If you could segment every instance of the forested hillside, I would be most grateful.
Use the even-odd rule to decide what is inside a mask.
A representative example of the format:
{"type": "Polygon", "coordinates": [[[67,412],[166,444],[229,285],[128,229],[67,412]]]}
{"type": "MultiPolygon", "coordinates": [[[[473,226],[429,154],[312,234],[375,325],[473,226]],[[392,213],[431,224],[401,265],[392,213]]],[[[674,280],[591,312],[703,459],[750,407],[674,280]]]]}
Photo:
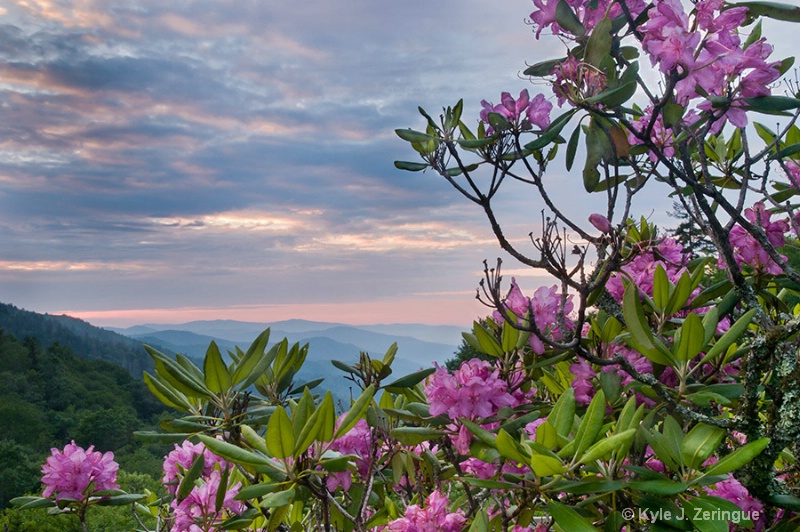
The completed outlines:
{"type": "MultiPolygon", "coordinates": [[[[3,429],[0,433],[0,470],[4,478],[0,485],[0,508],[11,498],[38,489],[41,466],[51,447],[61,447],[73,439],[82,446],[94,445],[101,451],[114,451],[122,467],[128,471],[138,471],[157,476],[166,448],[145,446],[133,438],[132,432],[157,423],[165,410],[138,378],[134,378],[125,369],[104,360],[92,360],[76,355],[73,349],[61,342],[61,338],[81,340],[78,334],[64,336],[65,327],[51,317],[44,316],[40,325],[35,322],[35,313],[26,313],[4,305],[1,311],[5,320],[10,313],[21,327],[27,322],[32,331],[52,327],[51,331],[41,337],[30,336],[20,339],[2,326],[0,330],[0,417],[3,421],[3,429]]],[[[83,345],[99,347],[101,342],[89,342],[83,345]]]]}
{"type": "Polygon", "coordinates": [[[20,339],[36,338],[42,346],[46,347],[56,343],[68,347],[76,354],[84,358],[105,360],[125,369],[135,378],[140,379],[143,371],[153,366],[141,343],[116,333],[93,326],[81,320],[67,316],[58,316],[27,311],[8,304],[0,303],[0,328],[20,339]]]}

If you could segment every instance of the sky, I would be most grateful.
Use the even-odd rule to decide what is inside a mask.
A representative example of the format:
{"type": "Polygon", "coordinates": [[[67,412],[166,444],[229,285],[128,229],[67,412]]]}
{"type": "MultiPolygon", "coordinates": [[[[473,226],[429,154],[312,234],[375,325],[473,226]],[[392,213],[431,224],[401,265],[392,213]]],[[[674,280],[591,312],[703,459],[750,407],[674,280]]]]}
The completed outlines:
{"type": "MultiPolygon", "coordinates": [[[[407,173],[393,168],[394,159],[415,160],[413,151],[392,132],[397,128],[424,128],[417,105],[433,113],[461,98],[474,125],[482,99],[498,101],[500,91],[550,91],[521,78],[526,65],[557,56],[565,49],[555,37],[536,41],[526,20],[533,6],[529,0],[405,0],[289,1],[8,0],[0,8],[0,301],[33,311],[77,316],[97,325],[123,326],[150,322],[175,323],[201,319],[233,319],[265,322],[294,318],[351,323],[414,323],[466,325],[489,311],[474,299],[484,262],[503,257],[507,276],[514,275],[527,292],[553,281],[520,267],[501,252],[481,211],[432,173],[407,173]]],[[[540,225],[542,205],[529,190],[508,188],[496,203],[509,237],[521,246],[540,225]]],[[[577,216],[588,216],[593,202],[575,192],[579,177],[561,169],[553,177],[564,181],[554,195],[571,203],[577,216]]]]}

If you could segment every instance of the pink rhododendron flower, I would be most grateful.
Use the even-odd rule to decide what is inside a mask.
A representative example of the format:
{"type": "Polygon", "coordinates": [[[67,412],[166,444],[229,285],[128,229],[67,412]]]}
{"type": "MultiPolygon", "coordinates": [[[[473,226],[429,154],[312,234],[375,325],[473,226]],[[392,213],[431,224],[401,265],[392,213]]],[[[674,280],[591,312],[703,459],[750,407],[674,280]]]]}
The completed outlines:
{"type": "Polygon", "coordinates": [[[195,459],[202,454],[204,457],[204,467],[202,475],[207,477],[215,468],[216,463],[222,469],[226,469],[228,466],[227,462],[207,449],[203,443],[194,444],[187,440],[180,446],[174,444],[174,450],[169,453],[165,459],[163,466],[164,475],[162,480],[169,493],[174,495],[177,491],[180,481],[184,474],[191,466],[195,459]]]}
{"type": "Polygon", "coordinates": [[[446,495],[437,490],[428,496],[423,507],[412,505],[407,508],[404,517],[391,521],[384,530],[395,532],[462,532],[466,523],[466,518],[460,508],[455,512],[449,512],[448,506],[450,502],[446,495]]]}
{"type": "MultiPolygon", "coordinates": [[[[709,495],[716,496],[727,500],[739,507],[744,514],[753,515],[755,511],[763,515],[764,510],[764,506],[762,502],[750,495],[748,491],[739,481],[729,474],[729,479],[716,483],[712,488],[707,491],[709,495]]],[[[757,528],[763,528],[763,523],[759,527],[757,523],[757,528]]]]}
{"type": "Polygon", "coordinates": [[[463,417],[473,419],[477,417],[484,418],[493,415],[501,407],[514,405],[514,398],[509,394],[507,383],[499,378],[499,370],[486,361],[482,361],[476,358],[465,362],[453,374],[449,374],[446,369],[437,366],[437,371],[428,378],[425,388],[430,404],[430,414],[434,416],[446,414],[453,420],[463,417]]]}
{"type": "Polygon", "coordinates": [[[119,465],[113,459],[115,455],[111,452],[101,453],[92,446],[85,450],[73,441],[64,447],[63,451],[56,448],[51,448],[51,455],[46,461],[42,468],[43,477],[42,482],[45,486],[43,497],[47,498],[55,494],[57,501],[66,498],[70,499],[83,500],[94,492],[113,489],[119,489],[116,478],[119,465]],[[91,484],[92,492],[87,492],[91,484]]]}
{"type": "Polygon", "coordinates": [[[218,492],[220,488],[221,474],[219,470],[213,470],[204,482],[193,488],[187,497],[180,501],[174,499],[171,504],[174,511],[174,521],[170,532],[209,532],[217,529],[214,525],[220,524],[231,514],[241,514],[245,508],[244,502],[234,499],[241,487],[241,482],[227,487],[221,507],[218,510],[216,501],[218,492]]]}
{"type": "Polygon", "coordinates": [[[580,404],[584,405],[588,405],[595,394],[595,390],[591,381],[595,378],[596,374],[591,365],[583,359],[578,359],[578,361],[570,366],[570,371],[575,377],[570,385],[575,391],[575,401],[580,404]]]}
{"type": "MultiPolygon", "coordinates": [[[[737,266],[747,265],[760,272],[777,275],[782,272],[780,266],[771,258],[767,252],[755,238],[738,224],[730,230],[729,239],[734,252],[734,256],[737,266]]],[[[752,208],[745,209],[744,215],[750,223],[762,228],[769,243],[776,248],[785,245],[785,234],[789,229],[789,223],[785,220],[770,221],[772,214],[767,210],[763,202],[756,202],[752,208]]],[[[721,257],[718,262],[721,268],[726,265],[721,257]]],[[[785,261],[785,256],[781,255],[785,261]]]]}
{"type": "MultiPolygon", "coordinates": [[[[357,455],[356,466],[359,474],[363,477],[369,474],[370,465],[368,458],[371,454],[372,436],[372,430],[365,419],[360,419],[351,429],[331,443],[330,449],[345,455],[357,455]]],[[[340,485],[344,491],[349,490],[352,484],[352,476],[350,470],[341,472],[330,472],[326,482],[328,490],[332,492],[340,485]]],[[[337,429],[346,414],[342,414],[337,421],[337,429]]]]}
{"type": "MultiPolygon", "coordinates": [[[[553,105],[545,99],[544,95],[538,94],[531,100],[527,89],[523,89],[515,100],[510,93],[506,92],[501,93],[501,103],[496,105],[485,100],[481,100],[482,109],[480,113],[481,120],[488,125],[490,113],[496,113],[502,116],[517,127],[526,128],[531,125],[535,125],[541,129],[546,129],[550,122],[550,113],[553,105]]],[[[487,129],[488,136],[494,133],[493,129],[490,125],[487,129]]]]}
{"type": "MultiPolygon", "coordinates": [[[[629,274],[635,284],[644,292],[652,296],[653,275],[660,264],[667,274],[668,279],[674,283],[678,281],[681,275],[686,270],[683,266],[684,260],[683,248],[678,242],[671,238],[665,238],[656,245],[645,250],[634,258],[631,262],[623,266],[622,270],[629,274]]],[[[612,276],[605,287],[615,299],[621,301],[624,291],[624,286],[620,276],[612,276]]]]}

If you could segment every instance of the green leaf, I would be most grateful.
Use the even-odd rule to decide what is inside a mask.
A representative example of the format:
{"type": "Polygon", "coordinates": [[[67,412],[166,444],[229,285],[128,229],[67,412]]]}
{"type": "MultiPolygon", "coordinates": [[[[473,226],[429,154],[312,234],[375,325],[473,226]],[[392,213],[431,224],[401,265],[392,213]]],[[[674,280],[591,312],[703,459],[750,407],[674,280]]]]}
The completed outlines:
{"type": "Polygon", "coordinates": [[[185,395],[172,387],[165,384],[159,379],[144,371],[143,378],[144,382],[153,395],[166,405],[175,409],[187,412],[191,411],[192,407],[185,395]]]}
{"type": "Polygon", "coordinates": [[[547,419],[549,423],[555,427],[558,434],[565,437],[568,435],[572,428],[575,415],[576,405],[573,388],[569,387],[564,392],[553,407],[547,419]]]}
{"type": "Polygon", "coordinates": [[[632,481],[628,483],[628,487],[634,490],[659,495],[673,495],[681,493],[688,489],[688,485],[683,483],[676,482],[669,480],[644,480],[642,481],[632,481]]]}
{"type": "Polygon", "coordinates": [[[216,342],[212,340],[207,350],[204,361],[204,376],[206,385],[208,389],[215,393],[221,393],[228,390],[231,384],[231,376],[227,366],[222,357],[216,342]]]}
{"type": "Polygon", "coordinates": [[[636,81],[630,81],[614,89],[608,90],[586,99],[584,103],[599,103],[609,108],[615,108],[620,106],[632,98],[636,91],[637,87],[636,81]]]}
{"type": "MultiPolygon", "coordinates": [[[[252,376],[251,374],[264,354],[265,349],[269,340],[270,330],[266,328],[256,339],[251,345],[248,350],[238,363],[232,377],[232,386],[236,386],[252,376]]],[[[247,386],[239,386],[242,389],[247,386]]]]}
{"type": "Polygon", "coordinates": [[[537,63],[527,68],[523,73],[526,76],[539,77],[543,77],[551,75],[556,67],[562,64],[566,59],[564,56],[563,58],[548,60],[537,63]]]}
{"type": "Polygon", "coordinates": [[[460,418],[460,420],[464,426],[466,426],[468,430],[482,442],[491,447],[496,447],[496,436],[491,432],[483,428],[479,424],[465,418],[460,418]]]}
{"type": "Polygon", "coordinates": [[[726,433],[724,429],[702,423],[698,423],[686,435],[680,447],[681,456],[685,465],[696,470],[719,446],[726,433]]]}
{"type": "Polygon", "coordinates": [[[582,37],[586,34],[586,30],[575,13],[570,7],[565,0],[559,0],[555,12],[555,20],[559,26],[568,32],[578,37],[582,37]]]}
{"type": "Polygon", "coordinates": [[[731,326],[713,346],[709,349],[701,360],[701,364],[714,359],[718,356],[725,353],[729,347],[741,337],[746,330],[756,313],[758,309],[750,309],[731,326]]]}
{"type": "Polygon", "coordinates": [[[666,349],[662,350],[658,348],[643,309],[639,296],[638,287],[632,283],[628,283],[625,289],[623,297],[623,313],[630,336],[629,341],[632,347],[640,352],[651,361],[667,366],[673,366],[674,362],[670,354],[666,349]]]}
{"type": "Polygon", "coordinates": [[[344,434],[354,427],[359,420],[363,417],[364,413],[371,403],[375,392],[375,384],[368,386],[354,403],[341,422],[339,427],[334,434],[334,438],[337,438],[344,434]]]}
{"type": "Polygon", "coordinates": [[[720,518],[721,513],[719,507],[708,500],[696,497],[682,501],[682,505],[687,516],[692,522],[699,532],[726,532],[729,530],[728,521],[720,518]],[[703,512],[709,512],[704,517],[703,512]],[[697,520],[694,516],[698,516],[697,520]]]}
{"type": "Polygon", "coordinates": [[[664,267],[660,264],[658,264],[653,279],[653,300],[658,311],[662,312],[666,309],[670,295],[670,284],[664,267]]]}
{"type": "Polygon", "coordinates": [[[267,495],[258,506],[268,508],[273,508],[285,506],[292,502],[295,496],[295,488],[272,493],[267,495]]]}
{"type": "Polygon", "coordinates": [[[200,398],[208,398],[211,394],[210,390],[194,375],[179,365],[176,361],[154,349],[149,346],[145,345],[145,349],[154,361],[156,366],[156,374],[165,379],[182,393],[188,396],[192,396],[200,398]]]}
{"type": "Polygon", "coordinates": [[[426,163],[424,163],[405,161],[394,161],[394,166],[398,169],[407,171],[416,172],[424,170],[430,166],[426,163]]]}
{"type": "Polygon", "coordinates": [[[332,423],[335,424],[335,415],[333,407],[333,401],[331,392],[327,391],[323,400],[306,422],[296,439],[296,444],[294,454],[296,458],[308,449],[315,440],[328,441],[333,433],[333,427],[332,423]],[[326,439],[325,437],[328,431],[329,424],[330,436],[326,439]],[[333,422],[329,419],[333,416],[333,422]]]}
{"type": "Polygon", "coordinates": [[[55,505],[54,501],[49,498],[45,498],[37,496],[23,496],[19,497],[15,497],[8,502],[19,509],[25,509],[49,507],[54,507],[55,505]]]}
{"type": "MultiPolygon", "coordinates": [[[[784,96],[761,96],[763,97],[747,98],[743,99],[747,105],[749,110],[766,113],[771,113],[795,109],[800,107],[800,99],[784,96]]],[[[800,8],[794,8],[799,11],[800,8]]]]}
{"type": "Polygon", "coordinates": [[[800,7],[781,3],[765,1],[750,1],[746,2],[738,2],[730,6],[735,7],[748,7],[748,16],[755,17],[764,16],[778,20],[790,22],[800,22],[800,7]]]}
{"type": "Polygon", "coordinates": [[[580,458],[583,454],[596,440],[600,432],[605,414],[606,404],[605,395],[603,391],[599,390],[595,395],[588,407],[574,438],[575,451],[574,458],[580,458]]]}
{"type": "Polygon", "coordinates": [[[207,435],[199,434],[195,436],[206,445],[206,447],[215,454],[232,462],[246,465],[263,466],[271,466],[275,469],[275,464],[268,458],[240,447],[207,435]]]}
{"type": "Polygon", "coordinates": [[[482,350],[485,354],[500,358],[504,353],[502,346],[491,332],[483,325],[479,322],[473,322],[473,332],[477,339],[482,350]]]}
{"type": "MultiPolygon", "coordinates": [[[[584,61],[588,64],[600,68],[602,59],[611,52],[612,44],[612,35],[611,37],[612,23],[608,18],[604,18],[596,24],[589,38],[586,48],[584,61]]],[[[635,91],[635,84],[629,97],[624,99],[619,105],[631,97],[635,91]]]]}
{"type": "Polygon", "coordinates": [[[680,336],[676,349],[676,355],[678,359],[686,362],[698,355],[705,345],[705,330],[701,318],[693,312],[690,312],[685,319],[679,330],[680,336]]]}
{"type": "Polygon", "coordinates": [[[566,168],[568,171],[572,168],[577,151],[577,149],[580,137],[581,127],[582,126],[578,125],[573,132],[569,140],[567,145],[566,156],[566,168]]]}
{"type": "Polygon", "coordinates": [[[548,513],[552,516],[556,524],[561,527],[564,531],[571,532],[597,532],[597,528],[587,521],[578,513],[570,507],[555,501],[550,501],[547,506],[548,513]]]}
{"type": "Polygon", "coordinates": [[[436,371],[436,368],[428,368],[402,377],[384,386],[384,388],[391,389],[398,389],[412,388],[432,374],[436,371]]]}
{"type": "Polygon", "coordinates": [[[445,431],[438,430],[425,427],[417,427],[405,426],[396,428],[391,430],[390,435],[404,445],[411,446],[416,446],[426,441],[435,440],[447,434],[445,431]]]}
{"type": "Polygon", "coordinates": [[[409,129],[396,129],[395,132],[400,138],[408,142],[424,143],[430,141],[435,141],[439,139],[431,135],[409,129]]]}
{"type": "Polygon", "coordinates": [[[626,447],[629,448],[638,429],[629,429],[606,438],[604,438],[592,445],[580,459],[578,463],[585,464],[590,464],[597,460],[602,460],[613,452],[626,447]]]}
{"type": "Polygon", "coordinates": [[[282,406],[278,406],[270,418],[266,431],[266,444],[270,454],[281,460],[293,455],[295,444],[295,436],[293,430],[292,424],[285,410],[282,406]]]}
{"type": "Polygon", "coordinates": [[[537,476],[541,477],[554,476],[562,474],[566,472],[567,468],[561,460],[556,456],[537,453],[533,453],[530,459],[530,467],[537,476]]]}
{"type": "Polygon", "coordinates": [[[176,496],[179,501],[186,498],[195,486],[195,482],[201,477],[205,466],[205,461],[204,454],[200,453],[193,461],[189,469],[185,473],[183,478],[178,488],[176,496]]]}
{"type": "Polygon", "coordinates": [[[770,442],[770,438],[761,438],[745,445],[735,450],[729,454],[723,457],[704,471],[704,476],[711,476],[725,474],[737,470],[751,461],[763,451],[770,442]]]}
{"type": "Polygon", "coordinates": [[[504,457],[521,464],[527,464],[529,461],[530,452],[523,448],[519,441],[510,436],[504,429],[499,429],[495,442],[498,452],[504,457]]]}
{"type": "Polygon", "coordinates": [[[538,150],[546,146],[558,138],[560,133],[577,111],[577,109],[573,109],[566,112],[553,120],[548,128],[540,137],[524,146],[525,150],[533,151],[538,150]]]}

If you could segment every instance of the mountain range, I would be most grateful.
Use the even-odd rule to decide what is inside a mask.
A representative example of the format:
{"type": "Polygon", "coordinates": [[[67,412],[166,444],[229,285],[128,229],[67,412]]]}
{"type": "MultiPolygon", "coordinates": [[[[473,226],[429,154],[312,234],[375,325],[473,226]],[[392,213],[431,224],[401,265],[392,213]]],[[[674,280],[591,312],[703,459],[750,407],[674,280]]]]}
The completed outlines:
{"type": "Polygon", "coordinates": [[[461,341],[461,328],[454,326],[431,326],[419,324],[391,324],[360,326],[295,319],[266,323],[225,320],[197,321],[178,324],[143,324],[125,328],[100,328],[75,317],[35,313],[0,302],[0,331],[11,333],[21,340],[34,341],[45,347],[56,344],[68,347],[78,356],[89,359],[101,359],[125,368],[134,378],[140,379],[143,371],[152,371],[153,363],[142,347],[145,343],[167,354],[181,353],[193,359],[200,365],[210,342],[214,340],[223,353],[238,346],[244,351],[265,328],[271,329],[270,344],[277,342],[285,337],[292,343],[309,344],[307,361],[295,380],[296,384],[322,377],[326,379],[321,388],[331,390],[340,401],[350,396],[352,383],[343,378],[344,374],[331,364],[331,360],[339,360],[351,365],[357,361],[360,352],[367,352],[374,358],[380,359],[393,342],[399,344],[390,380],[431,366],[433,362],[442,364],[453,355],[461,341]]]}

